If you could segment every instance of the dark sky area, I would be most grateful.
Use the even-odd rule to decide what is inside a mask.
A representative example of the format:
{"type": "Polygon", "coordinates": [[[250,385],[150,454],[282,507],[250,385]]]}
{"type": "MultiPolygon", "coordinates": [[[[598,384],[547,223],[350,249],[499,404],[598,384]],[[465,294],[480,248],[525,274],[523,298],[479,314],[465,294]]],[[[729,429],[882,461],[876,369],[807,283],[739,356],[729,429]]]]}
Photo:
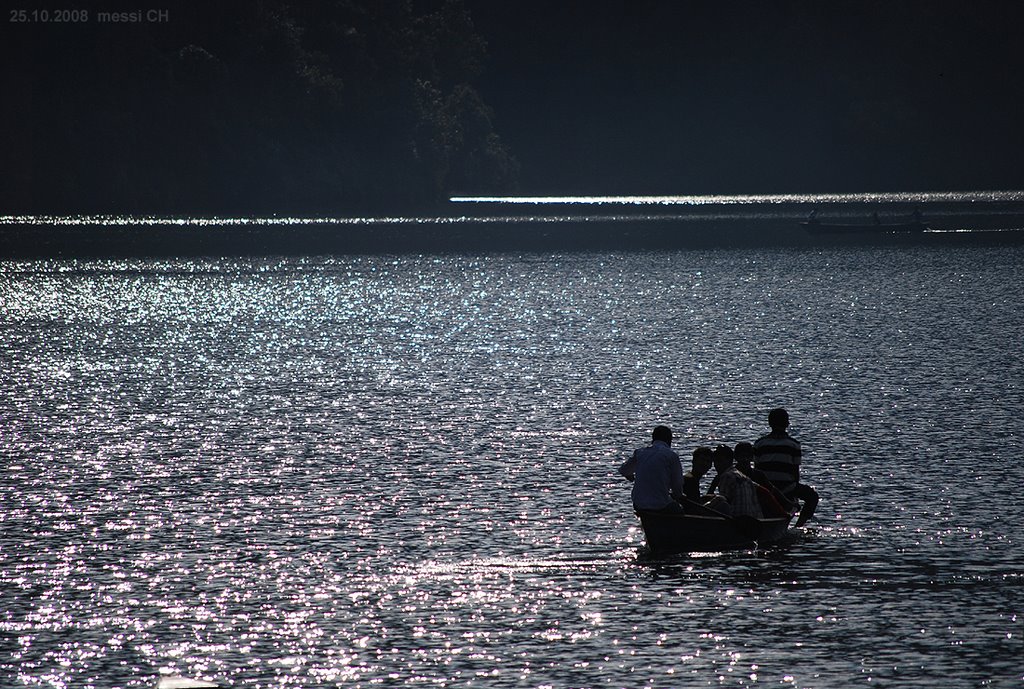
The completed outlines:
{"type": "Polygon", "coordinates": [[[769,2],[606,0],[568,3],[471,3],[476,25],[489,44],[488,70],[481,81],[481,93],[496,112],[496,127],[522,164],[521,189],[529,193],[761,193],[851,191],[1021,189],[1024,136],[1020,125],[1024,100],[1024,5],[1013,2],[874,1],[806,0],[769,2]]]}
{"type": "MultiPolygon", "coordinates": [[[[328,2],[222,0],[214,3],[173,3],[166,22],[99,22],[99,11],[132,12],[148,9],[116,3],[90,3],[87,23],[14,22],[17,3],[4,8],[0,52],[5,107],[0,110],[0,212],[265,213],[381,213],[443,207],[448,194],[705,194],[1022,189],[1024,76],[1023,4],[1009,1],[777,0],[590,0],[577,2],[468,0],[345,0],[328,2]]],[[[28,10],[64,8],[32,2],[28,10]]]]}

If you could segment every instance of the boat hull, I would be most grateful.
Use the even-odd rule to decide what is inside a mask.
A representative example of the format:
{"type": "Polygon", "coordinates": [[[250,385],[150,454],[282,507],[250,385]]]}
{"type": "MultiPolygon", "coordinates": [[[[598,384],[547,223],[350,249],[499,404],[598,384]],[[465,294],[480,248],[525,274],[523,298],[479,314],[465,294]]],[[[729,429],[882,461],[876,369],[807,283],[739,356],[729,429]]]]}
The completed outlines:
{"type": "Polygon", "coordinates": [[[644,531],[647,544],[652,553],[663,554],[750,548],[777,542],[786,536],[792,516],[766,519],[713,517],[700,515],[637,511],[644,531]]]}
{"type": "Polygon", "coordinates": [[[878,224],[851,224],[825,223],[813,221],[800,223],[810,235],[855,235],[888,234],[919,233],[929,229],[927,225],[917,222],[878,224]]]}

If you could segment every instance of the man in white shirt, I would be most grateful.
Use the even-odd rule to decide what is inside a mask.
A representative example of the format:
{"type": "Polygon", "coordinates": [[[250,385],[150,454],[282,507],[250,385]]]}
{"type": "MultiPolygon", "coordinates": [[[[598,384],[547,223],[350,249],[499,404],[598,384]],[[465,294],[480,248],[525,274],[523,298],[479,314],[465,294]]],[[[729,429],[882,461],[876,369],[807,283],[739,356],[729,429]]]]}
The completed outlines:
{"type": "Polygon", "coordinates": [[[665,426],[657,426],[652,432],[652,442],[649,446],[637,449],[630,458],[619,467],[619,472],[628,480],[633,482],[632,495],[633,505],[636,510],[648,510],[672,512],[683,512],[683,473],[680,458],[671,448],[672,436],[671,429],[665,426]]]}

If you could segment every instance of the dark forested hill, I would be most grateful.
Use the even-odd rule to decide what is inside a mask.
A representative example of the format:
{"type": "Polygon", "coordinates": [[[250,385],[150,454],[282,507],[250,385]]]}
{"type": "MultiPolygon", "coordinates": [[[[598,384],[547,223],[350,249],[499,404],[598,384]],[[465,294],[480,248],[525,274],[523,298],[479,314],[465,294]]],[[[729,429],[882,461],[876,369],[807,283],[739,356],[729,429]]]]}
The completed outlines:
{"type": "Polygon", "coordinates": [[[219,0],[172,4],[161,22],[112,2],[91,3],[87,22],[16,21],[13,13],[1,17],[0,214],[77,212],[217,214],[404,213],[436,208],[450,194],[523,192],[533,194],[704,194],[1022,189],[1024,53],[1018,36],[1024,5],[1002,0],[939,2],[932,0],[577,0],[310,0],[219,0]]]}
{"type": "Polygon", "coordinates": [[[491,126],[492,113],[475,88],[487,50],[461,2],[414,3],[402,0],[349,0],[303,3],[274,0],[219,0],[215,2],[173,4],[162,21],[111,3],[93,3],[85,21],[43,21],[39,13],[3,16],[2,71],[4,102],[0,123],[5,152],[0,173],[0,213],[332,213],[393,212],[433,206],[451,189],[510,190],[515,184],[517,164],[491,126]]]}

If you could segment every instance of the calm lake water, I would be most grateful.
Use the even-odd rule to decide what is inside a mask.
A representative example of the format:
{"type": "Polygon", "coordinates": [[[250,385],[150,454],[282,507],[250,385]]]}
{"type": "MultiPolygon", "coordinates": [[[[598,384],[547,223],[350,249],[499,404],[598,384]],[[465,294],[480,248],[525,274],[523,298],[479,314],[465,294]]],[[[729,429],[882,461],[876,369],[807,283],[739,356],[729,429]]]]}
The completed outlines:
{"type": "Polygon", "coordinates": [[[659,252],[0,263],[0,434],[0,687],[155,687],[161,676],[202,678],[226,687],[420,686],[559,687],[789,686],[794,687],[1020,687],[1024,681],[1024,359],[1024,247],[903,247],[659,252]],[[805,451],[804,478],[823,495],[817,518],[778,549],[650,559],[617,466],[660,422],[673,425],[682,455],[699,444],[752,440],[764,431],[767,409],[786,405],[805,451]]]}

